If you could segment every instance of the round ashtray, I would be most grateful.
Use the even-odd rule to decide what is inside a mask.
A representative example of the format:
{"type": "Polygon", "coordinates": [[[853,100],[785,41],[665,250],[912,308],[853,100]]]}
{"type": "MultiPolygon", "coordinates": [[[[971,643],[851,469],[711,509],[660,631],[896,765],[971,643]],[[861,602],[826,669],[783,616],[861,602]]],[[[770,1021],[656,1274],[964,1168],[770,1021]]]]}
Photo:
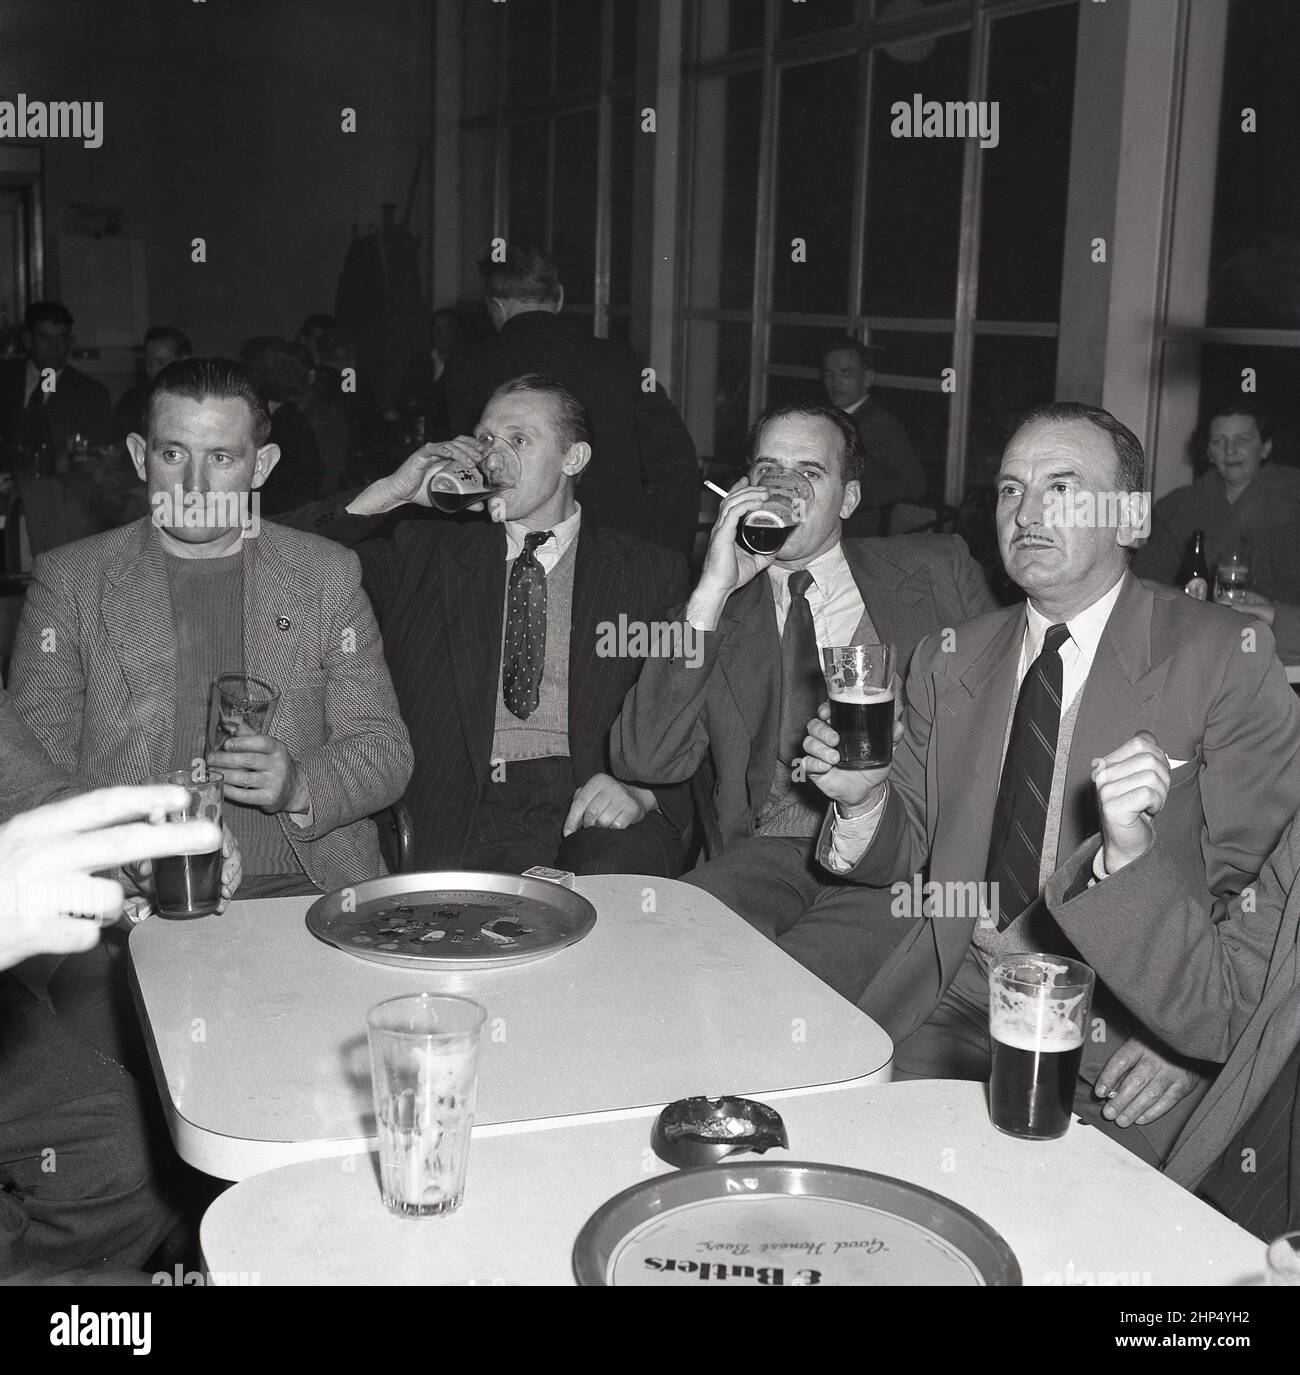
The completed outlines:
{"type": "Polygon", "coordinates": [[[654,1125],[652,1143],[655,1153],[666,1162],[680,1168],[690,1168],[714,1164],[730,1155],[741,1152],[763,1153],[772,1146],[789,1147],[784,1121],[775,1110],[763,1103],[735,1096],[725,1096],[720,1098],[694,1097],[671,1102],[661,1111],[654,1125]]]}

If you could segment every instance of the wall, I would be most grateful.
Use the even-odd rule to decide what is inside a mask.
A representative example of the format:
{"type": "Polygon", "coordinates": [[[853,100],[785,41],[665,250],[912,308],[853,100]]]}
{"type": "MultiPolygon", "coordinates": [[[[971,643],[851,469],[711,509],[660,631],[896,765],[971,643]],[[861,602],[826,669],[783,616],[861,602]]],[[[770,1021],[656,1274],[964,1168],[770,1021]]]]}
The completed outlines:
{"type": "MultiPolygon", "coordinates": [[[[150,318],[187,328],[200,352],[230,352],[247,334],[292,333],[311,310],[332,310],[337,277],[356,221],[362,231],[380,220],[380,203],[394,200],[402,213],[416,158],[429,129],[431,4],[426,0],[6,0],[0,8],[0,99],[103,100],[104,145],[93,151],[63,140],[44,142],[47,242],[79,225],[78,203],[124,208],[123,231],[146,241],[150,318]],[[189,244],[196,235],[207,239],[208,264],[192,264],[189,244]],[[340,133],[340,109],[356,108],[358,132],[340,133]]],[[[427,164],[415,197],[412,228],[428,250],[427,164]]]]}

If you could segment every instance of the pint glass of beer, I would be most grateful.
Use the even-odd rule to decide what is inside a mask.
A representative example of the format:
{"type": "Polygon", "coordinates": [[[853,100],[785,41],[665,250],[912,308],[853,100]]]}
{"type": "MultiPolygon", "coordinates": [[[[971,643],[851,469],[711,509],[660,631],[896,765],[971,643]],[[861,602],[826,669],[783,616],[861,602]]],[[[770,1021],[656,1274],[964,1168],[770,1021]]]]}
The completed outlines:
{"type": "MultiPolygon", "coordinates": [[[[188,920],[216,912],[221,900],[222,849],[220,845],[208,854],[186,854],[159,858],[153,861],[156,910],[161,917],[176,920],[188,920]]],[[[183,788],[187,794],[184,808],[167,814],[166,821],[205,819],[221,824],[224,787],[224,774],[206,769],[197,779],[193,771],[180,770],[149,780],[154,783],[166,783],[183,788]]]]}
{"type": "Polygon", "coordinates": [[[990,1106],[992,1124],[1001,1132],[1029,1140],[1050,1140],[1064,1135],[1069,1125],[1095,980],[1094,972],[1085,964],[1051,954],[1012,954],[997,961],[991,969],[989,1014],[992,1051],[990,1106]]]}
{"type": "Polygon", "coordinates": [[[522,474],[522,466],[518,453],[508,440],[488,433],[476,438],[480,455],[475,466],[459,462],[442,469],[428,481],[428,495],[434,508],[449,515],[517,486],[522,474]]]}
{"type": "Polygon", "coordinates": [[[758,462],[750,473],[750,481],[755,486],[766,488],[769,495],[763,505],[746,515],[737,526],[736,542],[751,553],[760,556],[777,553],[806,514],[814,496],[811,484],[799,473],[769,460],[758,462]]]}
{"type": "Polygon", "coordinates": [[[895,647],[891,645],[855,645],[842,647],[827,647],[822,650],[824,675],[830,700],[830,724],[839,736],[840,769],[863,770],[888,767],[892,760],[893,736],[897,682],[895,671],[895,647]]]}

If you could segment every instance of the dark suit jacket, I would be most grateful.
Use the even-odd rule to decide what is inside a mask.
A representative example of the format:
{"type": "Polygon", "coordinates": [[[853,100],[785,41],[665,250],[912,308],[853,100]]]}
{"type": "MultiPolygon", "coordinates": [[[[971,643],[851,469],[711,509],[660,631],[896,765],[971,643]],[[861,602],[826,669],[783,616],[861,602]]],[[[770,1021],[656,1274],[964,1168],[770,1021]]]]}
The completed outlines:
{"type": "Polygon", "coordinates": [[[602,525],[690,554],[698,522],[699,478],[694,442],[662,386],[643,391],[641,362],[621,344],[582,335],[577,328],[550,311],[530,311],[512,317],[497,335],[465,345],[451,355],[442,377],[452,434],[471,434],[492,391],[503,382],[530,371],[548,374],[572,390],[590,411],[593,424],[593,459],[581,479],[580,500],[592,519],[602,525]]]}
{"type": "MultiPolygon", "coordinates": [[[[309,878],[326,892],[382,873],[376,829],[369,816],[399,798],[411,773],[411,753],[356,558],[325,539],[263,522],[256,538],[246,539],[244,583],[244,669],[281,692],[271,732],[285,744],[308,785],[313,823],[301,828],[282,812],[279,824],[309,878]]],[[[148,519],[49,551],[36,561],[17,637],[10,676],[13,702],[55,762],[86,788],[139,783],[168,769],[174,734],[177,648],[164,555],[148,519]]]]}
{"type": "Polygon", "coordinates": [[[889,533],[881,524],[887,508],[900,501],[920,502],[926,494],[926,474],[906,429],[895,417],[868,397],[850,417],[858,432],[863,451],[863,475],[861,479],[861,500],[857,509],[845,524],[845,537],[861,537],[889,533]]]}
{"type": "MultiPolygon", "coordinates": [[[[407,797],[413,820],[416,869],[461,867],[476,806],[491,781],[491,757],[502,647],[507,564],[504,529],[484,522],[462,524],[408,509],[382,519],[347,516],[344,502],[301,517],[325,533],[355,547],[383,629],[386,656],[414,746],[415,767],[407,797]]],[[[609,730],[641,661],[598,653],[601,624],[618,625],[620,614],[633,621],[663,621],[666,608],[683,595],[688,575],[683,558],[595,524],[584,509],[577,541],[569,657],[569,741],[576,786],[598,773],[612,773],[609,730]]],[[[684,790],[659,793],[660,809],[681,828],[690,816],[684,790]]]]}
{"type": "MultiPolygon", "coordinates": [[[[1154,822],[1165,852],[1193,890],[1225,900],[1253,881],[1300,802],[1300,773],[1293,762],[1300,743],[1300,705],[1288,685],[1265,626],[1244,626],[1236,613],[1126,575],[1084,686],[1069,753],[1058,854],[1068,856],[1099,827],[1090,764],[1145,729],[1177,761],[1167,804],[1154,822]]],[[[1022,605],[992,613],[960,628],[953,653],[931,638],[916,649],[906,687],[905,737],[896,748],[887,801],[872,842],[850,877],[882,888],[927,868],[931,882],[983,881],[1025,616],[1022,605]]],[[[947,914],[917,922],[874,979],[861,1004],[900,1041],[927,1020],[965,955],[975,930],[975,916],[947,914]]],[[[1106,1040],[1086,1042],[1081,1073],[1091,1083],[1112,1052],[1144,1023],[1108,987],[1098,986],[1093,1014],[1106,1019],[1106,1040]]],[[[1136,946],[1150,950],[1145,911],[1131,912],[1136,946]]],[[[1078,950],[1086,963],[1102,956],[1088,942],[1078,950]]],[[[829,816],[818,853],[829,844],[829,816]]]]}
{"type": "Polygon", "coordinates": [[[1168,1044],[1184,1055],[1226,1065],[1180,1135],[1164,1169],[1182,1185],[1193,1188],[1256,1109],[1300,1040],[1300,824],[1294,820],[1253,884],[1237,897],[1210,900],[1159,840],[1146,855],[1090,889],[1078,892],[1087,878],[1101,837],[1091,837],[1050,880],[1045,895],[1054,917],[1113,992],[1168,1044]],[[1126,939],[1135,914],[1141,914],[1143,940],[1126,939]]]}
{"type": "Polygon", "coordinates": [[[64,796],[70,796],[77,790],[71,779],[53,763],[36,737],[26,725],[9,695],[0,688],[0,826],[21,813],[64,796]]]}
{"type": "MultiPolygon", "coordinates": [[[[714,804],[724,846],[754,833],[755,821],[767,801],[775,768],[781,704],[781,651],[770,579],[761,574],[731,595],[715,632],[697,632],[703,647],[703,663],[693,666],[688,656],[650,660],[624,704],[612,737],[615,768],[656,783],[674,783],[691,778],[707,754],[712,758],[716,775],[714,804]]],[[[994,605],[982,573],[959,538],[948,536],[913,536],[844,542],[844,551],[879,640],[896,644],[901,668],[922,636],[962,622],[994,605]]]]}
{"type": "MultiPolygon", "coordinates": [[[[72,436],[80,432],[93,443],[107,443],[113,438],[110,394],[101,383],[68,363],[59,376],[55,390],[47,395],[45,407],[52,448],[56,455],[64,453],[72,436]]],[[[0,361],[0,467],[13,470],[25,401],[26,358],[0,361]]]]}

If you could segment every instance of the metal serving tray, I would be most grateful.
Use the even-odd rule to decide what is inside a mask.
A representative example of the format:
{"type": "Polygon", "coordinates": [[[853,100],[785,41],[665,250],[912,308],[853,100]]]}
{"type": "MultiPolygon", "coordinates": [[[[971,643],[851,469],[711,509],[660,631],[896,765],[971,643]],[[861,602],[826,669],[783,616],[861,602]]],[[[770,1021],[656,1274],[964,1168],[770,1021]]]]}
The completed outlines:
{"type": "Polygon", "coordinates": [[[553,882],[511,874],[469,871],[388,874],[320,897],[307,912],[306,925],[313,935],[349,954],[372,962],[414,969],[450,970],[504,967],[540,959],[582,939],[594,926],[597,914],[591,903],[573,890],[553,882]]]}
{"type": "Polygon", "coordinates": [[[1019,1286],[1020,1268],[1006,1241],[979,1217],[944,1197],[902,1180],[850,1168],[802,1162],[727,1163],[659,1176],[632,1187],[604,1204],[587,1222],[574,1245],[574,1270],[581,1285],[682,1285],[717,1288],[810,1286],[1019,1286]]]}

